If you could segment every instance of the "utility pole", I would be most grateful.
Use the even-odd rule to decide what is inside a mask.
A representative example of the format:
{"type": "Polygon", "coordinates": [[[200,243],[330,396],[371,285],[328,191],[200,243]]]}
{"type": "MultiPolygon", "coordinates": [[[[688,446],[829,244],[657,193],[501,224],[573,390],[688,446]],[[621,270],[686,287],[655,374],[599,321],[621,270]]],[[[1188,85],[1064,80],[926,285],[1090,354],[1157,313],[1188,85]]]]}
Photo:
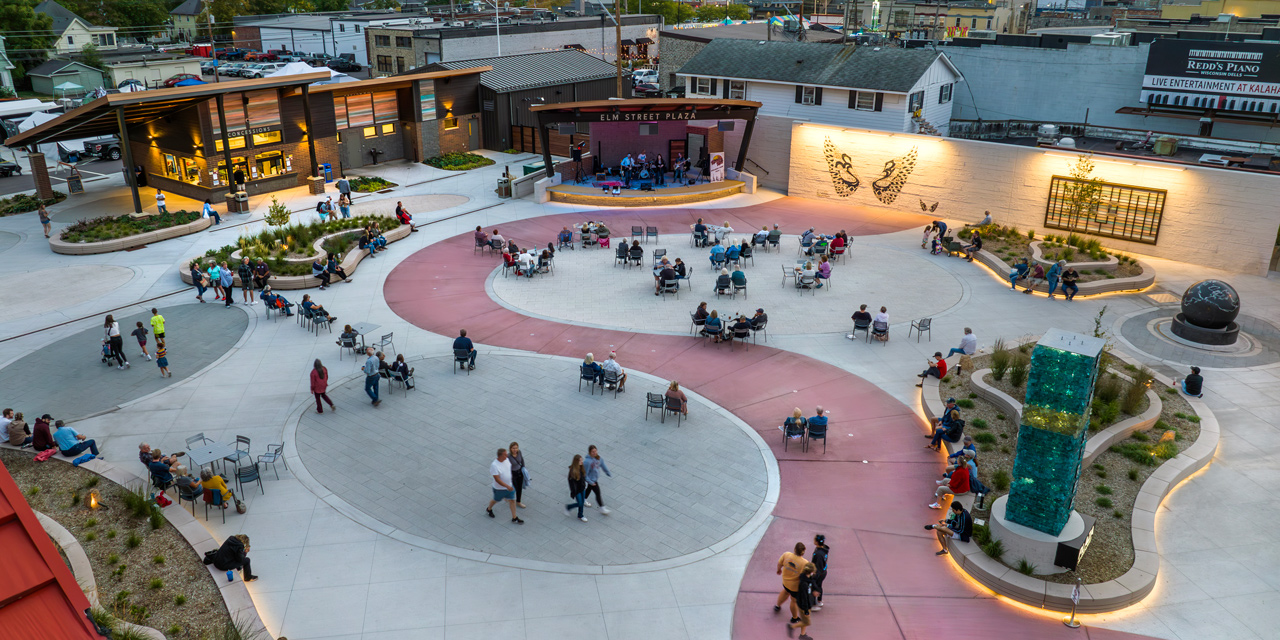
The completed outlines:
{"type": "Polygon", "coordinates": [[[849,0],[845,0],[843,3],[842,37],[841,41],[842,45],[848,43],[848,36],[850,12],[849,0]]]}
{"type": "Polygon", "coordinates": [[[214,69],[215,83],[220,83],[220,75],[217,70],[217,59],[216,48],[213,33],[213,29],[214,17],[212,11],[212,7],[211,6],[207,8],[208,16],[208,26],[210,38],[210,52],[213,57],[215,65],[214,69]]]}
{"type": "Polygon", "coordinates": [[[621,5],[624,0],[614,0],[615,8],[615,49],[617,94],[619,98],[625,97],[623,91],[623,73],[621,39],[622,32],[621,29],[621,5]]]}

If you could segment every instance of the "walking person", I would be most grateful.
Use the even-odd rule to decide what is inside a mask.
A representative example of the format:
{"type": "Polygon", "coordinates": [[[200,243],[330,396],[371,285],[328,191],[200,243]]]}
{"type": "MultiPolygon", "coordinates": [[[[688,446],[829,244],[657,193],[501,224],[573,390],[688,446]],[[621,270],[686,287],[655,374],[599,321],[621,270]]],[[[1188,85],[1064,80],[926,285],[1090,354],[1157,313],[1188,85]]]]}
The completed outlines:
{"type": "Polygon", "coordinates": [[[515,492],[512,483],[511,462],[506,449],[499,448],[496,454],[496,459],[491,463],[489,472],[492,479],[492,499],[486,508],[487,515],[491,518],[496,518],[492,508],[500,501],[507,501],[512,517],[511,522],[515,524],[525,524],[516,514],[515,492]]]}
{"type": "Polygon", "coordinates": [[[811,636],[807,635],[806,631],[810,623],[810,614],[813,609],[814,598],[812,594],[814,586],[813,576],[816,570],[814,563],[806,563],[803,567],[798,582],[798,588],[792,599],[793,607],[798,610],[798,620],[792,621],[789,625],[790,629],[800,629],[799,640],[811,640],[811,636]]]}
{"type": "Polygon", "coordinates": [[[777,564],[777,574],[782,576],[782,590],[778,595],[774,608],[774,613],[779,612],[784,601],[791,599],[791,624],[800,620],[798,607],[793,597],[799,592],[799,578],[807,561],[804,559],[805,545],[801,542],[796,542],[793,551],[786,552],[781,555],[777,564]]]}
{"type": "Polygon", "coordinates": [[[167,214],[166,198],[162,190],[157,189],[155,198],[157,203],[158,213],[161,214],[167,214]]]}
{"type": "Polygon", "coordinates": [[[814,599],[812,606],[812,610],[816,611],[821,609],[823,605],[822,598],[823,581],[827,575],[829,548],[825,542],[825,536],[817,533],[814,538],[814,549],[812,557],[812,563],[815,567],[815,571],[812,577],[813,582],[812,591],[814,599]]]}
{"type": "Polygon", "coordinates": [[[141,353],[148,361],[152,360],[147,350],[147,336],[148,332],[140,320],[136,323],[136,327],[130,334],[137,339],[141,353]]]}
{"type": "Polygon", "coordinates": [[[582,455],[575,455],[569,468],[568,475],[569,495],[574,502],[565,505],[565,516],[572,516],[576,506],[578,519],[585,523],[589,520],[584,516],[585,495],[586,489],[585,472],[582,455]]]}
{"type": "Polygon", "coordinates": [[[171,377],[172,375],[168,368],[168,364],[166,344],[163,339],[157,339],[156,356],[156,362],[159,369],[161,377],[171,377]]]}
{"type": "Polygon", "coordinates": [[[121,338],[119,323],[115,321],[113,315],[107,315],[104,322],[105,335],[104,342],[108,343],[110,348],[110,357],[115,359],[119,364],[117,368],[122,369],[131,366],[124,354],[122,336],[121,338]]]}
{"type": "Polygon", "coordinates": [[[197,294],[196,298],[199,302],[204,303],[203,295],[207,289],[207,280],[203,271],[201,271],[198,261],[193,261],[190,265],[190,274],[193,284],[197,289],[197,294]]]}
{"type": "Polygon", "coordinates": [[[381,402],[379,398],[380,361],[375,354],[375,349],[372,347],[366,347],[366,353],[368,357],[363,367],[363,371],[366,377],[365,384],[365,391],[372,400],[373,407],[379,406],[381,402]]]}
{"type": "Polygon", "coordinates": [[[311,391],[315,397],[317,413],[323,414],[322,400],[330,406],[331,410],[336,411],[336,407],[332,401],[327,395],[327,390],[328,374],[327,369],[322,365],[321,360],[317,358],[314,362],[313,370],[310,374],[310,385],[311,391]]]}
{"type": "Polygon", "coordinates": [[[241,263],[237,268],[237,274],[240,279],[242,288],[243,300],[246,304],[252,305],[256,303],[254,296],[253,273],[253,268],[248,257],[243,257],[241,263]]]}
{"type": "Polygon", "coordinates": [[[338,205],[342,218],[347,219],[351,217],[351,199],[349,193],[342,193],[339,198],[338,205]]]}
{"type": "Polygon", "coordinates": [[[234,282],[235,274],[224,260],[220,266],[219,270],[221,283],[223,291],[223,297],[225,302],[224,308],[230,307],[234,302],[233,296],[234,290],[234,282]]]}
{"type": "Polygon", "coordinates": [[[51,220],[43,202],[40,202],[37,209],[39,220],[43,227],[44,233],[44,237],[49,238],[51,229],[51,220]]]}
{"type": "Polygon", "coordinates": [[[514,441],[510,443],[508,450],[508,455],[511,461],[512,473],[512,483],[514,488],[516,505],[520,508],[526,507],[522,502],[522,494],[525,487],[528,483],[528,477],[525,472],[525,465],[523,456],[518,443],[514,441]]]}
{"type": "MultiPolygon", "coordinates": [[[[600,470],[610,477],[613,477],[599,453],[596,445],[589,445],[588,455],[584,462],[586,471],[586,481],[587,485],[584,495],[594,492],[599,510],[602,515],[608,515],[612,512],[604,503],[598,482],[600,470]]],[[[586,501],[585,506],[593,506],[590,502],[586,501]]]]}

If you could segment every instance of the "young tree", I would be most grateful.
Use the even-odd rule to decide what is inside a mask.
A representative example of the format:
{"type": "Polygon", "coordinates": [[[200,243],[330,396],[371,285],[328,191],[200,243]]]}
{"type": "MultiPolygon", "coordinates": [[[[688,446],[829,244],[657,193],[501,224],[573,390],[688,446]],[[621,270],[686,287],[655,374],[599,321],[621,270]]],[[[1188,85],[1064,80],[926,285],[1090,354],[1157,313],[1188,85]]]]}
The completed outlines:
{"type": "Polygon", "coordinates": [[[100,70],[104,70],[102,57],[96,45],[90,43],[83,46],[80,53],[80,62],[86,65],[100,70]]]}
{"type": "Polygon", "coordinates": [[[1064,198],[1068,206],[1068,212],[1072,219],[1091,218],[1095,216],[1101,203],[1103,180],[1092,175],[1095,165],[1091,153],[1079,157],[1069,172],[1073,181],[1069,183],[1064,190],[1064,198]]]}

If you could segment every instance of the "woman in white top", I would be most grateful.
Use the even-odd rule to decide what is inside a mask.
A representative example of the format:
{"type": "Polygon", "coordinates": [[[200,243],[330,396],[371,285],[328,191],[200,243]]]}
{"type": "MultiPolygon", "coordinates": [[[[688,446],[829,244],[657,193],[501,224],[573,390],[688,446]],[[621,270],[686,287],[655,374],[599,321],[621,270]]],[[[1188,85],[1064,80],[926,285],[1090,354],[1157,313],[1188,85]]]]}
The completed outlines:
{"type": "Polygon", "coordinates": [[[110,357],[114,357],[119,364],[117,369],[123,369],[126,367],[131,366],[124,356],[122,339],[120,331],[119,323],[114,320],[113,315],[107,315],[104,324],[105,343],[109,344],[110,350],[110,357]]]}
{"type": "Polygon", "coordinates": [[[872,327],[873,335],[877,340],[888,341],[889,318],[887,312],[887,308],[882,306],[878,314],[873,319],[872,327]]]}
{"type": "Polygon", "coordinates": [[[522,274],[532,278],[536,265],[536,259],[527,249],[519,254],[518,260],[522,274]]]}
{"type": "Polygon", "coordinates": [[[715,236],[717,240],[723,243],[728,235],[735,230],[730,226],[728,221],[725,221],[722,226],[714,229],[715,236]]]}

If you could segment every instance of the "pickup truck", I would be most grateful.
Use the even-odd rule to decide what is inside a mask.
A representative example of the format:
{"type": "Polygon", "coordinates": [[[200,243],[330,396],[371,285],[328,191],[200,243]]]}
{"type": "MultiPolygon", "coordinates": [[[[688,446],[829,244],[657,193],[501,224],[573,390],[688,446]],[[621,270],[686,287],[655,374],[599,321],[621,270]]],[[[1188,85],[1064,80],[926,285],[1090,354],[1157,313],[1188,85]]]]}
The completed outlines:
{"type": "Polygon", "coordinates": [[[360,71],[362,67],[357,63],[350,59],[343,57],[329,60],[326,65],[329,68],[335,71],[344,72],[356,72],[360,71]]]}
{"type": "Polygon", "coordinates": [[[118,160],[122,156],[120,141],[116,136],[111,135],[86,141],[84,144],[84,151],[85,155],[114,160],[118,160]]]}
{"type": "Polygon", "coordinates": [[[21,175],[22,169],[20,165],[6,160],[0,160],[0,177],[8,177],[11,175],[16,174],[21,175]]]}
{"type": "Polygon", "coordinates": [[[227,49],[218,53],[217,57],[222,60],[233,61],[243,60],[246,53],[246,51],[239,49],[227,49]]]}

